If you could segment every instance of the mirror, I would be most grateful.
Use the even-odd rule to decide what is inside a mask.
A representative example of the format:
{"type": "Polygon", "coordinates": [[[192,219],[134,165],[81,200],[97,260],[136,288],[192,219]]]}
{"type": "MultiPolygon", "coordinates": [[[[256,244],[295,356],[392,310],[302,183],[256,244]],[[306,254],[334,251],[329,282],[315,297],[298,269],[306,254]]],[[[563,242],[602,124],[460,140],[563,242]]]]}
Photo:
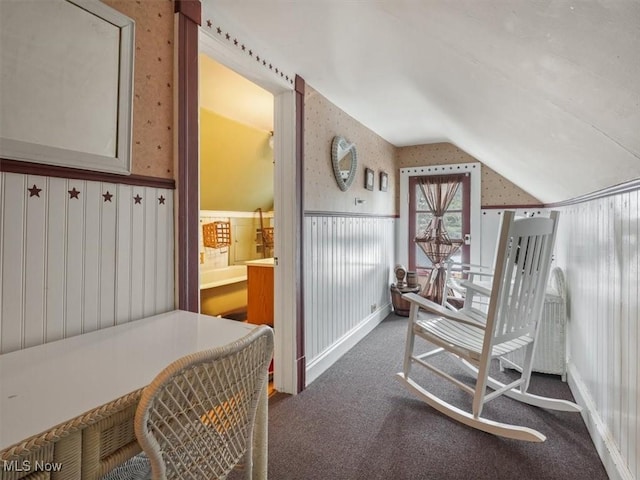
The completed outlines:
{"type": "Polygon", "coordinates": [[[356,173],[357,163],[356,145],[348,142],[344,137],[338,136],[334,136],[332,143],[332,147],[331,154],[334,173],[338,186],[342,191],[346,191],[353,182],[356,173]]]}
{"type": "Polygon", "coordinates": [[[123,174],[130,174],[134,39],[135,21],[97,0],[48,0],[44,2],[15,1],[3,2],[0,18],[1,69],[0,94],[0,158],[123,174]]]}

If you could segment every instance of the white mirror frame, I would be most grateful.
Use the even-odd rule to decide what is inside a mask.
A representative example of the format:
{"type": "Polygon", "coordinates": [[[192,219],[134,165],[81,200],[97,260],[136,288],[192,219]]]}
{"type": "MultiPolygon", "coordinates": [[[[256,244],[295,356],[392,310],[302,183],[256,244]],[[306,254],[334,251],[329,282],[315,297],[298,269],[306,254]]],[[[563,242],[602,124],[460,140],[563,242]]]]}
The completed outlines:
{"type": "Polygon", "coordinates": [[[335,136],[332,141],[331,157],[334,174],[337,184],[341,191],[346,191],[354,181],[356,175],[357,163],[356,145],[348,142],[344,137],[339,136],[335,136]],[[349,152],[352,156],[351,166],[345,179],[340,168],[340,162],[349,152]]]}
{"type": "MultiPolygon", "coordinates": [[[[119,29],[119,52],[117,64],[112,67],[117,70],[117,108],[114,144],[115,155],[107,155],[65,148],[0,136],[0,158],[91,170],[129,175],[131,171],[131,160],[133,72],[135,41],[135,21],[97,0],[63,0],[87,12],[119,29]]],[[[56,112],[50,112],[46,115],[42,112],[32,112],[41,119],[56,116],[56,112]]],[[[65,105],[70,111],[68,115],[74,115],[74,105],[65,105]]],[[[58,122],[50,128],[61,128],[65,124],[58,122]]],[[[71,32],[66,32],[69,36],[68,41],[73,41],[71,32]]],[[[57,42],[64,40],[63,38],[50,39],[57,42]]],[[[100,91],[93,91],[92,95],[100,95],[100,91]]],[[[3,69],[13,67],[10,65],[2,65],[3,69]]],[[[72,134],[82,135],[82,131],[77,131],[72,134]]],[[[74,62],[68,62],[69,69],[74,62]]],[[[65,32],[61,31],[59,35],[64,36],[65,32]]],[[[44,78],[42,82],[47,82],[48,78],[44,78]]],[[[10,4],[20,2],[9,2],[5,7],[10,4]]],[[[50,18],[42,21],[51,22],[50,18]]],[[[97,111],[92,115],[100,115],[97,111]]]]}

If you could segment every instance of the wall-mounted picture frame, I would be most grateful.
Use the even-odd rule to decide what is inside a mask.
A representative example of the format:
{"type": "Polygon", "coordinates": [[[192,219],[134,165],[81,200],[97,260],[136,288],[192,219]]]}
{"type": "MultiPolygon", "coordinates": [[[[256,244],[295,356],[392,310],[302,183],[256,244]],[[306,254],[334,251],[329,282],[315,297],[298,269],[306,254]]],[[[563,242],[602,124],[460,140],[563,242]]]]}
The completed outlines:
{"type": "Polygon", "coordinates": [[[380,171],[379,185],[380,191],[386,192],[388,189],[388,175],[385,171],[380,171]]]}
{"type": "Polygon", "coordinates": [[[367,167],[366,169],[365,167],[365,187],[368,191],[369,190],[373,191],[374,187],[375,175],[373,170],[367,167]]]}

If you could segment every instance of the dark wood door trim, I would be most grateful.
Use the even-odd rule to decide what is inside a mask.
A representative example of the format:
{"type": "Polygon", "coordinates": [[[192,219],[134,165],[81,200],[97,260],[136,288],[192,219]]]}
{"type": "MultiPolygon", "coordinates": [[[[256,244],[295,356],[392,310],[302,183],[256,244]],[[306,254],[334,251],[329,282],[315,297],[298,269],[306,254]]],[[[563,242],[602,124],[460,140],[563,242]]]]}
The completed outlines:
{"type": "Polygon", "coordinates": [[[298,219],[299,239],[296,246],[297,277],[296,306],[297,313],[296,318],[296,348],[297,388],[298,393],[306,388],[306,360],[304,344],[305,335],[304,328],[304,282],[303,257],[304,239],[303,235],[304,215],[303,195],[304,175],[304,105],[305,83],[303,78],[296,75],[295,82],[296,117],[295,121],[296,137],[295,161],[296,165],[296,200],[298,219]]]}
{"type": "Polygon", "coordinates": [[[171,179],[138,175],[124,175],[58,166],[6,159],[0,158],[0,171],[4,172],[51,177],[95,181],[99,182],[171,189],[175,189],[175,181],[171,179]]]}
{"type": "Polygon", "coordinates": [[[181,0],[176,2],[175,7],[177,18],[177,54],[178,58],[177,79],[177,101],[178,123],[177,139],[178,151],[177,179],[178,189],[178,203],[176,223],[177,231],[177,265],[178,309],[199,312],[199,279],[198,248],[199,208],[198,109],[198,37],[201,14],[201,5],[199,0],[181,0]]]}

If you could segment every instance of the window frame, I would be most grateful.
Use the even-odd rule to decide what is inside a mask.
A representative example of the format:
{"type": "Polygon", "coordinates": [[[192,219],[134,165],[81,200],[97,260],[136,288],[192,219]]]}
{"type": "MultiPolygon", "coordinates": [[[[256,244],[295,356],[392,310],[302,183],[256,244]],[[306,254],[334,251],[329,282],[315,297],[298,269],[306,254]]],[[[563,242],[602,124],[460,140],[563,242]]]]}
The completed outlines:
{"type": "Polygon", "coordinates": [[[470,201],[469,224],[470,239],[469,252],[470,263],[480,263],[481,247],[480,243],[482,218],[481,217],[481,162],[470,162],[455,164],[416,166],[400,168],[400,216],[397,224],[396,251],[397,264],[409,265],[409,238],[416,238],[410,236],[409,213],[409,182],[412,177],[432,175],[441,175],[468,172],[470,177],[470,201]]]}
{"type": "MultiPolygon", "coordinates": [[[[414,176],[409,179],[409,234],[408,238],[409,266],[409,270],[429,270],[431,266],[417,264],[416,247],[415,238],[420,232],[417,231],[417,215],[420,213],[431,213],[426,210],[418,210],[417,205],[417,188],[420,181],[431,176],[425,175],[423,176],[414,176]]],[[[466,232],[470,233],[470,217],[471,177],[469,173],[460,173],[460,185],[462,197],[462,209],[447,209],[446,213],[461,213],[461,238],[453,237],[452,239],[462,240],[463,244],[461,249],[462,263],[469,263],[470,259],[470,251],[469,244],[464,241],[466,232]]],[[[451,174],[433,175],[434,176],[451,176],[451,174]]]]}

